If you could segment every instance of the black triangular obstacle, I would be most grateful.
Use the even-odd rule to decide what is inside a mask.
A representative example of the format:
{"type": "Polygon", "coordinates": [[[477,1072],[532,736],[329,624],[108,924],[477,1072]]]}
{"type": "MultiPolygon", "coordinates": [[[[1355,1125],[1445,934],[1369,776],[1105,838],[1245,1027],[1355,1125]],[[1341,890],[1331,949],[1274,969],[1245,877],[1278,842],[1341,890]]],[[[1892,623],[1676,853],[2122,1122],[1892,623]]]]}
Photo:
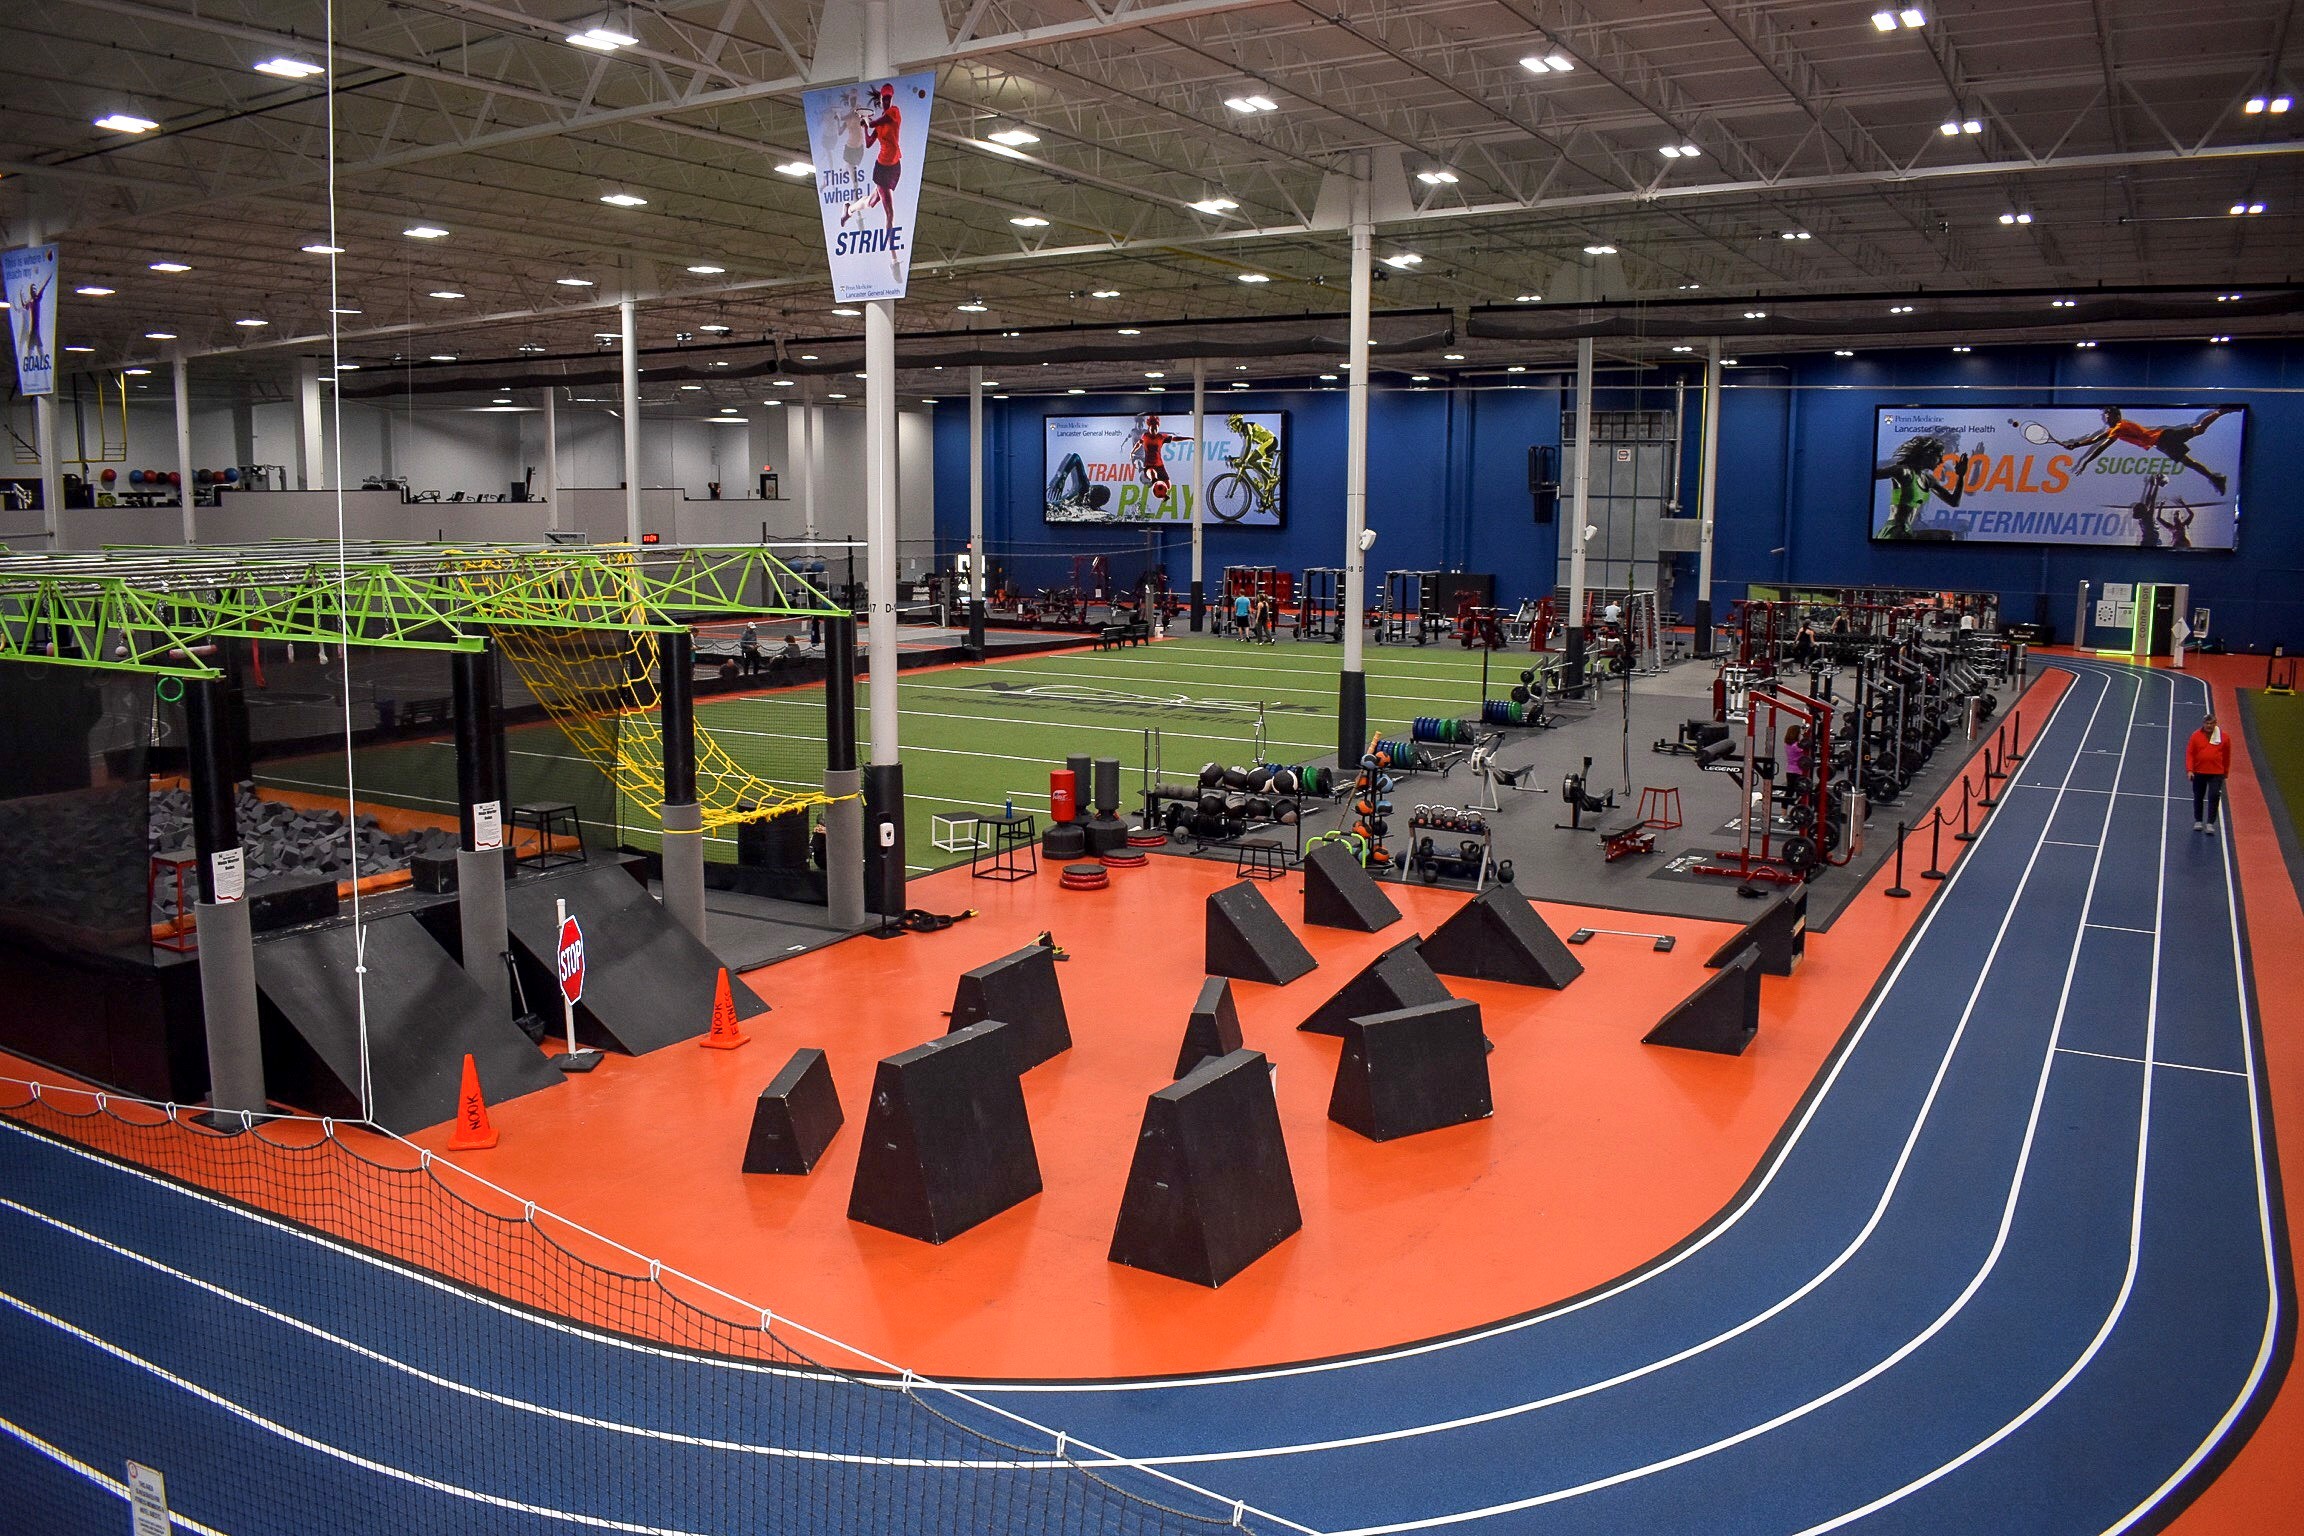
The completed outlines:
{"type": "Polygon", "coordinates": [[[1109,1255],[1111,1261],[1211,1287],[1219,1286],[1301,1227],[1301,1217],[1266,1059],[1260,1052],[1239,1050],[1202,1063],[1181,1080],[1149,1096],[1109,1255]]]}
{"type": "Polygon", "coordinates": [[[1477,1002],[1451,1000],[1353,1018],[1347,1022],[1327,1117],[1372,1140],[1384,1141],[1489,1117],[1493,1112],[1485,1035],[1477,1002]]]}
{"type": "Polygon", "coordinates": [[[1400,919],[1401,914],[1386,894],[1342,844],[1331,842],[1316,845],[1304,858],[1304,920],[1308,925],[1332,927],[1362,932],[1377,932],[1400,919]]]}
{"type": "Polygon", "coordinates": [[[1756,1035],[1759,1025],[1761,947],[1748,944],[1703,986],[1664,1017],[1642,1040],[1647,1043],[1740,1056],[1756,1035]]]}
{"type": "Polygon", "coordinates": [[[1584,968],[1515,886],[1495,885],[1466,904],[1422,942],[1423,960],[1434,971],[1446,975],[1556,989],[1563,988],[1582,974],[1584,968]]]}
{"type": "Polygon", "coordinates": [[[1290,983],[1316,968],[1317,963],[1300,939],[1289,929],[1255,883],[1242,880],[1207,897],[1205,971],[1209,974],[1278,985],[1290,983]]]}
{"type": "Polygon", "coordinates": [[[1018,1051],[1017,1071],[1026,1071],[1071,1048],[1068,1019],[1055,968],[1055,949],[1037,943],[962,974],[957,983],[949,1027],[952,1033],[992,1018],[1017,1026],[1012,1039],[1018,1051]]]}
{"type": "Polygon", "coordinates": [[[1419,952],[1419,940],[1411,937],[1382,952],[1297,1027],[1302,1031],[1341,1036],[1351,1018],[1450,1000],[1451,995],[1419,952]]]}
{"type": "Polygon", "coordinates": [[[1180,1080],[1206,1060],[1226,1055],[1241,1048],[1243,1035],[1227,978],[1210,976],[1205,981],[1191,1014],[1173,1076],[1180,1080]]]}

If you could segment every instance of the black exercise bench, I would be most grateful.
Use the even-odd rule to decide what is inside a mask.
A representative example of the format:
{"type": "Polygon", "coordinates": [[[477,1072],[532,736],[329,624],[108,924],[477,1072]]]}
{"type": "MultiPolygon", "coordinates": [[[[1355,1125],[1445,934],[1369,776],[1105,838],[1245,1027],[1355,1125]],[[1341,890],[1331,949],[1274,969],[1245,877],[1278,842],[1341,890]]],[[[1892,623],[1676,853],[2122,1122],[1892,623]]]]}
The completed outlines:
{"type": "Polygon", "coordinates": [[[1133,644],[1147,643],[1151,637],[1149,626],[1141,619],[1115,624],[1110,624],[1100,627],[1093,649],[1120,648],[1133,644]]]}

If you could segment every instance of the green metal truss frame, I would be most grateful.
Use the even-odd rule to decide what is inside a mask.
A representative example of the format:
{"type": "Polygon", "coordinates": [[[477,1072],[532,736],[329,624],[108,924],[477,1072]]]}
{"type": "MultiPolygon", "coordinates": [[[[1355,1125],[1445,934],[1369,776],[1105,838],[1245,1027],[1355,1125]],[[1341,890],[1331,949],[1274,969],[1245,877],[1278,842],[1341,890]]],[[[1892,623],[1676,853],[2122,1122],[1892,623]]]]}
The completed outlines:
{"type": "Polygon", "coordinates": [[[188,548],[123,547],[82,554],[0,554],[0,659],[195,679],[222,675],[199,654],[204,643],[221,638],[303,640],[434,651],[476,651],[491,628],[510,626],[636,633],[678,633],[686,619],[713,616],[843,617],[846,613],[765,546],[349,545],[284,543],[188,548]]]}

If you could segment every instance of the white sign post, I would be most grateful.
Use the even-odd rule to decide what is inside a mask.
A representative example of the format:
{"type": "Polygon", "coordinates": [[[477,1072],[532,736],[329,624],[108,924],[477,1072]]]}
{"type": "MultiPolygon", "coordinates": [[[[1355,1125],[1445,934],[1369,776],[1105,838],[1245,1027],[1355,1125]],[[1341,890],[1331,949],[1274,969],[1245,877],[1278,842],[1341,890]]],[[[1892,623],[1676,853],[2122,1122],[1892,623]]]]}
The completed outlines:
{"type": "Polygon", "coordinates": [[[564,1072],[590,1072],[600,1063],[600,1051],[579,1049],[575,1034],[574,1009],[583,996],[586,964],[584,941],[580,925],[568,911],[565,898],[556,901],[556,967],[558,988],[562,998],[566,1053],[552,1058],[553,1064],[564,1072]]]}
{"type": "Polygon", "coordinates": [[[126,1465],[132,1523],[132,1536],[171,1536],[171,1515],[168,1505],[163,1474],[130,1460],[126,1465]]]}
{"type": "Polygon", "coordinates": [[[836,298],[844,304],[904,298],[914,242],[915,219],[934,91],[932,72],[815,90],[804,95],[804,107],[830,270],[836,298]]]}

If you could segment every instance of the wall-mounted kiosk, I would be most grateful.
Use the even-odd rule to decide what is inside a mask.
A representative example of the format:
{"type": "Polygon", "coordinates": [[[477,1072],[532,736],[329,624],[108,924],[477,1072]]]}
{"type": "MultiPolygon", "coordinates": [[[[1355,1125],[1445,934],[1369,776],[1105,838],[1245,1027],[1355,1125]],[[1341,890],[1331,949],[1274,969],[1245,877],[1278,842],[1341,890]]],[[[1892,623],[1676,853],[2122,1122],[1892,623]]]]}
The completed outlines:
{"type": "Polygon", "coordinates": [[[2079,583],[2073,638],[2076,648],[2135,662],[2165,655],[2181,667],[2192,629],[2184,617],[2189,608],[2189,583],[2084,582],[2079,583]]]}

